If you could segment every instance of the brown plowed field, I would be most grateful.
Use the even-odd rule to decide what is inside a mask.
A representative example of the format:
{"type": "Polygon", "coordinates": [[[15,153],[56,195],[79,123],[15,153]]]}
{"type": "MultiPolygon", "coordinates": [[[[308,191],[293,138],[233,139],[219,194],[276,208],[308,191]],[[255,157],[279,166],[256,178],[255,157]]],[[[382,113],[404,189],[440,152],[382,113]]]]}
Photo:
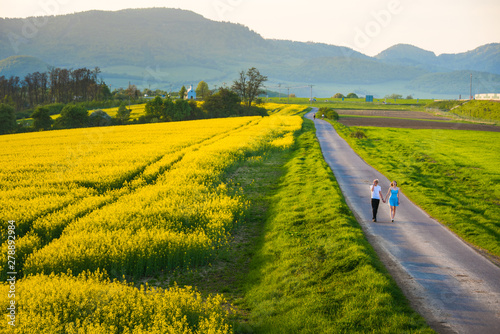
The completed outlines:
{"type": "Polygon", "coordinates": [[[481,124],[462,123],[450,122],[441,122],[450,120],[447,118],[439,117],[425,112],[407,111],[379,110],[336,110],[339,114],[344,116],[339,119],[339,122],[347,126],[363,126],[386,127],[424,129],[448,129],[463,130],[486,131],[500,132],[500,126],[481,124]],[[350,117],[347,115],[366,116],[376,116],[374,117],[350,117]],[[385,118],[387,117],[397,117],[395,118],[385,118]]]}

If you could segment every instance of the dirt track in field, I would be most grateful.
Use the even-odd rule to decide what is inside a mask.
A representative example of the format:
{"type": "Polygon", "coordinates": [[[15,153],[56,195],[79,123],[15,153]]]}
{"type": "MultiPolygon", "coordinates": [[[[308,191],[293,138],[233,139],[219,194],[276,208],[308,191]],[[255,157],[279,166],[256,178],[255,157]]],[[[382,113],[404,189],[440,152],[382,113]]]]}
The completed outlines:
{"type": "Polygon", "coordinates": [[[377,110],[336,110],[341,116],[339,122],[347,126],[363,126],[386,127],[424,129],[447,129],[462,130],[485,131],[500,132],[500,127],[494,125],[450,122],[450,119],[436,116],[425,112],[407,111],[377,110]],[[376,116],[374,117],[349,117],[349,115],[360,116],[376,116]]]}

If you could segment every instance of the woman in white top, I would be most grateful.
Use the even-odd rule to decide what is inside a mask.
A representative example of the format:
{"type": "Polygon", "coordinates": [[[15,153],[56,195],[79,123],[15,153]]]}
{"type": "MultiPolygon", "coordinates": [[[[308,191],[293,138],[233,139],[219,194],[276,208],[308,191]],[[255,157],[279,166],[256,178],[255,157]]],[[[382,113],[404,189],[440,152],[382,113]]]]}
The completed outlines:
{"type": "Polygon", "coordinates": [[[376,223],[376,218],[380,201],[381,199],[385,204],[385,201],[382,194],[381,187],[378,185],[379,181],[378,179],[375,179],[370,187],[371,193],[372,216],[372,221],[376,223]]]}

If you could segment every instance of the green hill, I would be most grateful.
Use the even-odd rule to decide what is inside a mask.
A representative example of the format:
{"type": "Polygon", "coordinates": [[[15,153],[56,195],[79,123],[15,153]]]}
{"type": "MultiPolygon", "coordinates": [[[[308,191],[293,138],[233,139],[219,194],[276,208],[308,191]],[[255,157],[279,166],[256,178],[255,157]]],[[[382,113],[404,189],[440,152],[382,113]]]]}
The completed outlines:
{"type": "Polygon", "coordinates": [[[484,93],[500,92],[500,75],[483,72],[471,71],[452,71],[454,72],[438,73],[430,73],[422,75],[411,81],[408,85],[409,88],[417,90],[425,90],[434,93],[442,93],[453,94],[457,96],[460,94],[464,98],[468,98],[470,91],[470,77],[472,73],[472,94],[483,92],[484,93]]]}
{"type": "MultiPolygon", "coordinates": [[[[26,22],[33,22],[35,18],[21,19],[0,19],[0,59],[21,55],[31,56],[57,67],[76,68],[80,67],[101,68],[103,79],[114,88],[127,86],[129,81],[140,87],[171,89],[178,90],[182,85],[195,84],[202,79],[212,86],[231,83],[241,70],[256,67],[269,78],[268,84],[299,85],[318,84],[315,89],[318,94],[333,95],[340,86],[347,90],[359,92],[384,91],[387,95],[395,87],[418,87],[419,92],[441,93],[448,94],[455,91],[451,77],[438,75],[439,86],[422,75],[468,69],[500,74],[499,44],[491,44],[463,54],[436,56],[431,52],[409,45],[400,44],[388,49],[376,57],[369,57],[349,48],[317,43],[307,43],[266,39],[243,25],[209,20],[193,12],[179,9],[152,8],[114,11],[91,11],[66,15],[46,17],[42,28],[36,30],[27,38],[23,33],[26,22]]],[[[39,71],[41,67],[22,66],[8,73],[12,75],[22,75],[34,70],[39,71]]]]}
{"type": "Polygon", "coordinates": [[[8,78],[12,76],[18,76],[22,79],[26,74],[38,72],[47,72],[49,68],[49,65],[38,58],[30,56],[12,56],[7,58],[0,61],[0,75],[8,78]]]}
{"type": "Polygon", "coordinates": [[[400,65],[392,65],[380,62],[370,58],[364,59],[351,59],[343,57],[337,57],[324,58],[317,58],[304,61],[296,70],[294,79],[298,80],[302,78],[306,80],[320,82],[329,82],[333,81],[341,83],[360,84],[373,84],[396,80],[410,80],[428,72],[424,70],[413,67],[400,65]]]}
{"type": "Polygon", "coordinates": [[[412,65],[410,66],[422,65],[426,66],[434,64],[436,60],[436,56],[433,52],[424,50],[419,48],[412,45],[404,44],[397,44],[385,50],[378,54],[375,58],[387,62],[395,62],[399,64],[412,65]]]}
{"type": "Polygon", "coordinates": [[[387,49],[374,57],[380,60],[389,63],[404,65],[418,66],[433,72],[445,72],[457,70],[471,70],[481,72],[488,72],[496,74],[500,74],[500,43],[493,43],[481,46],[473,50],[457,54],[444,54],[437,56],[432,51],[427,51],[411,45],[403,44],[398,44],[387,49]]]}

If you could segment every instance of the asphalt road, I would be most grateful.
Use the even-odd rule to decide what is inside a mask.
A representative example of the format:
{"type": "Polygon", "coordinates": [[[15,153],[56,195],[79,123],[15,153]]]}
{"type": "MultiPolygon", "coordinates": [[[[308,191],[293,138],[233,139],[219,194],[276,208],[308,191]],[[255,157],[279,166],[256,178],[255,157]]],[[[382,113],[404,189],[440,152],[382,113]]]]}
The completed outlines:
{"type": "MultiPolygon", "coordinates": [[[[328,122],[316,119],[315,123],[317,136],[325,159],[332,169],[349,206],[362,226],[368,239],[415,309],[426,318],[430,326],[440,333],[471,333],[475,334],[500,333],[500,268],[484,257],[410,201],[404,195],[404,188],[400,196],[400,205],[397,210],[394,224],[390,222],[389,207],[381,202],[376,223],[372,222],[369,187],[374,179],[379,178],[384,197],[390,185],[389,180],[361,159],[337,133],[328,122]]],[[[315,109],[304,117],[312,120],[315,109]]]]}

